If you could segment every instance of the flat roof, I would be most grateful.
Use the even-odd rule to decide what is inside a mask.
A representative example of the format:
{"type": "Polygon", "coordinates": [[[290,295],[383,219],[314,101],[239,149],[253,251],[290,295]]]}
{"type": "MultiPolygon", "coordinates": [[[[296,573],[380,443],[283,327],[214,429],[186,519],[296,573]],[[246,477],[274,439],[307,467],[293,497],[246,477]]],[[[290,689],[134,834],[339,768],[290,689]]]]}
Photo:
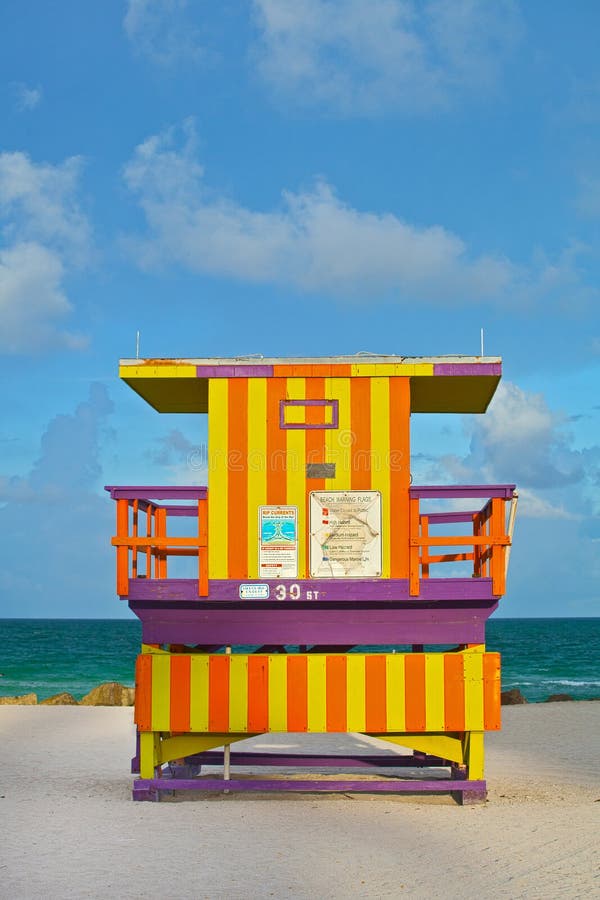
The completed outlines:
{"type": "Polygon", "coordinates": [[[411,413],[484,413],[500,381],[502,362],[500,357],[443,356],[429,357],[408,357],[362,353],[346,356],[282,358],[254,356],[227,358],[169,358],[121,359],[119,377],[160,413],[208,413],[208,383],[211,378],[334,377],[404,376],[411,379],[411,413]]]}

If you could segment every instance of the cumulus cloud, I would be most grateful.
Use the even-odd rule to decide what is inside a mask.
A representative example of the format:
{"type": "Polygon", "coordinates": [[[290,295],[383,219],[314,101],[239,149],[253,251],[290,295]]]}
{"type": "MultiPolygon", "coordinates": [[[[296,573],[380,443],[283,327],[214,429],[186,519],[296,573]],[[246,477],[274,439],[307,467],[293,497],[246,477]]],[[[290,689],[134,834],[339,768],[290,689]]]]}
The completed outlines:
{"type": "Polygon", "coordinates": [[[24,112],[33,110],[38,106],[42,99],[43,93],[41,87],[31,87],[21,82],[14,82],[12,86],[16,104],[19,111],[24,112]]]}
{"type": "Polygon", "coordinates": [[[389,109],[423,113],[450,106],[464,92],[475,93],[492,86],[523,33],[523,23],[517,4],[511,0],[428,0],[424,3],[411,0],[319,0],[254,0],[253,4],[259,36],[255,54],[262,77],[277,95],[305,106],[316,106],[346,115],[373,114],[389,109]]]}
{"type": "Polygon", "coordinates": [[[126,34],[137,53],[148,58],[156,64],[167,67],[183,61],[197,61],[207,54],[201,43],[199,31],[191,23],[188,13],[189,5],[188,0],[128,0],[123,25],[126,34]]]}
{"type": "Polygon", "coordinates": [[[55,346],[76,349],[85,345],[85,338],[65,329],[62,323],[74,309],[66,294],[65,280],[70,270],[86,264],[90,258],[91,228],[77,201],[82,162],[79,158],[72,158],[59,165],[35,164],[24,152],[0,153],[0,311],[3,326],[0,332],[0,353],[28,353],[55,346]]]}
{"type": "Polygon", "coordinates": [[[169,471],[170,480],[176,484],[205,483],[208,476],[207,455],[207,449],[206,444],[195,444],[191,441],[178,429],[173,429],[165,435],[157,439],[154,447],[149,450],[147,455],[152,462],[158,465],[163,466],[169,471]]]}
{"type": "Polygon", "coordinates": [[[350,296],[378,296],[458,302],[478,301],[501,296],[518,275],[516,267],[502,257],[472,255],[462,238],[439,225],[415,226],[390,213],[357,210],[340,199],[331,185],[321,180],[308,190],[283,192],[280,207],[269,211],[252,210],[213,192],[205,185],[204,170],[198,160],[192,122],[185,125],[185,141],[178,149],[173,130],[151,137],[138,146],[124,170],[125,181],[142,206],[149,226],[150,235],[133,246],[141,264],[176,263],[194,271],[266,284],[283,284],[300,290],[350,296]]]}

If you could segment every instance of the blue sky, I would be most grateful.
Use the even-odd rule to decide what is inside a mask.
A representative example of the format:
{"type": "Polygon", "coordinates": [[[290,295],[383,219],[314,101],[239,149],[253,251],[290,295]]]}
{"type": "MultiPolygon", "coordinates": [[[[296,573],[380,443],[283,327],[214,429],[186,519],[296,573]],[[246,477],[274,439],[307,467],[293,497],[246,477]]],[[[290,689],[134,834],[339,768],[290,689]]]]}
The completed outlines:
{"type": "Polygon", "coordinates": [[[106,483],[181,483],[202,480],[196,461],[207,432],[204,417],[160,416],[117,380],[117,360],[135,355],[135,330],[141,330],[141,356],[319,355],[368,351],[409,355],[478,354],[481,327],[485,328],[485,353],[504,357],[504,381],[486,417],[414,417],[413,474],[415,482],[518,482],[521,499],[504,616],[600,615],[600,324],[599,317],[600,233],[600,5],[507,0],[221,0],[107,0],[99,5],[72,0],[4,0],[0,9],[0,470],[0,616],[128,616],[114,595],[113,510],[101,487],[106,483]]]}

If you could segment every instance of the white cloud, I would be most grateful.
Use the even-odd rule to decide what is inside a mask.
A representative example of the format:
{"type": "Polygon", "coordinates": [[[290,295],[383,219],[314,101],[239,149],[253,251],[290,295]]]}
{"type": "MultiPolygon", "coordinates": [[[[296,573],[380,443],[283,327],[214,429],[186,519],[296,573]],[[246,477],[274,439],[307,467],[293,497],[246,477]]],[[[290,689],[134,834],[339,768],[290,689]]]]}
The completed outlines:
{"type": "Polygon", "coordinates": [[[185,124],[186,138],[182,149],[175,148],[173,131],[149,138],[138,147],[123,173],[127,184],[139,200],[147,219],[151,236],[136,243],[135,249],[141,264],[176,263],[194,271],[266,284],[282,284],[303,290],[350,296],[386,296],[444,302],[479,301],[501,297],[519,273],[504,257],[472,256],[461,238],[439,225],[424,227],[412,225],[392,214],[357,210],[342,201],[331,186],[322,180],[309,190],[297,192],[283,191],[281,207],[272,211],[251,210],[212,192],[205,186],[204,171],[197,158],[192,124],[185,124]]]}
{"type": "Polygon", "coordinates": [[[411,0],[287,0],[254,0],[255,17],[260,35],[256,54],[261,75],[276,94],[306,106],[317,106],[344,114],[374,114],[388,108],[421,113],[450,106],[461,92],[478,92],[494,84],[500,70],[521,36],[523,27],[517,4],[511,0],[430,0],[423,2],[411,0]]]}
{"type": "Polygon", "coordinates": [[[24,153],[0,153],[0,312],[2,324],[0,331],[0,353],[31,353],[50,347],[80,348],[86,344],[85,338],[64,329],[61,322],[72,312],[72,305],[66,295],[64,282],[71,268],[85,264],[89,260],[91,240],[89,222],[78,206],[77,196],[81,162],[78,158],[69,159],[61,165],[35,164],[24,153]]]}
{"type": "Polygon", "coordinates": [[[202,47],[198,30],[192,26],[187,15],[188,0],[127,0],[127,10],[123,22],[124,31],[138,54],[145,56],[155,63],[167,67],[183,61],[197,61],[206,55],[206,50],[202,47]]]}
{"type": "Polygon", "coordinates": [[[17,107],[21,111],[30,111],[36,108],[42,100],[43,93],[41,87],[32,87],[20,82],[15,82],[12,86],[17,107]]]}

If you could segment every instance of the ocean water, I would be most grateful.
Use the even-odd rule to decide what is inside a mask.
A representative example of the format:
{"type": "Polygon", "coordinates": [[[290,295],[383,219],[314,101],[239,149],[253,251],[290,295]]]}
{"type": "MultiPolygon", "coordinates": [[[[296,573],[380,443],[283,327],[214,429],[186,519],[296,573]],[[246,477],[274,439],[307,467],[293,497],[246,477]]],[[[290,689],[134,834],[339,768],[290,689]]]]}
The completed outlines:
{"type": "MultiPolygon", "coordinates": [[[[0,697],[35,692],[40,700],[62,691],[69,691],[78,699],[102,681],[118,681],[132,687],[134,682],[134,664],[141,638],[141,625],[137,619],[125,620],[5,619],[0,621],[0,697]]],[[[600,696],[600,618],[564,619],[492,619],[487,624],[487,648],[502,653],[502,686],[504,690],[518,687],[530,702],[541,702],[554,693],[567,693],[578,699],[589,699],[600,696]]]]}

